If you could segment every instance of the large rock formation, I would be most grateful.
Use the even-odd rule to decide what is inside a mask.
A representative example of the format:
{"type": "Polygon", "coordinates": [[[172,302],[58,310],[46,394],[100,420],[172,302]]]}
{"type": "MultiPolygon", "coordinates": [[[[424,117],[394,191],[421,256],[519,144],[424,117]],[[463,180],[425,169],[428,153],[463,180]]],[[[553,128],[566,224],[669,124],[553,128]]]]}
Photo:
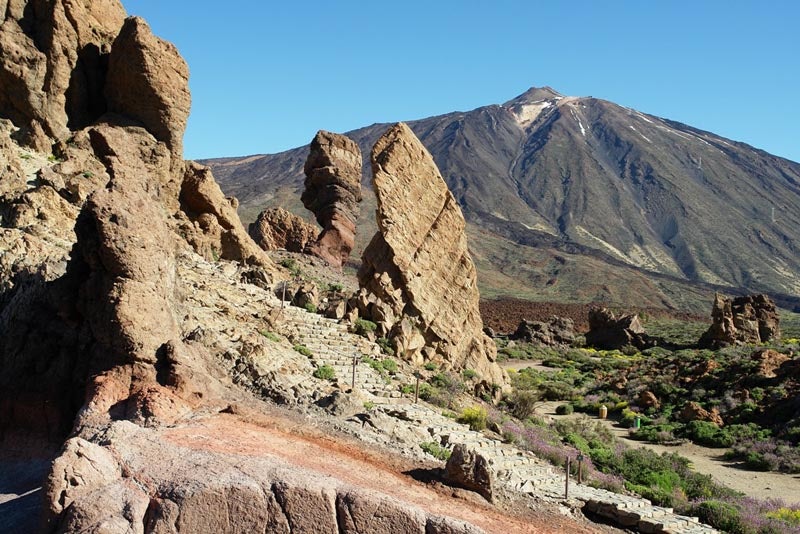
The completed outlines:
{"type": "Polygon", "coordinates": [[[304,170],[306,176],[305,187],[301,199],[306,208],[314,213],[318,222],[323,228],[316,241],[309,248],[310,252],[324,259],[333,266],[340,267],[344,264],[353,248],[355,240],[355,224],[359,214],[359,203],[362,199],[361,188],[362,157],[357,144],[345,136],[324,131],[319,131],[311,143],[309,155],[305,163],[304,170]]]}
{"type": "Polygon", "coordinates": [[[156,139],[165,143],[173,156],[173,170],[179,170],[182,163],[183,136],[190,110],[191,98],[188,86],[189,73],[187,65],[173,45],[154,36],[146,22],[139,17],[129,17],[113,43],[109,61],[105,93],[109,110],[139,121],[156,139]]]}
{"type": "Polygon", "coordinates": [[[400,122],[388,130],[376,144],[372,152],[373,185],[378,202],[377,219],[379,230],[363,253],[363,264],[358,274],[359,283],[364,291],[357,304],[361,312],[379,324],[383,333],[392,337],[401,356],[418,364],[437,359],[445,368],[458,370],[471,368],[481,376],[483,386],[505,384],[506,376],[495,362],[496,350],[495,343],[483,333],[475,268],[467,247],[464,218],[457,203],[448,189],[431,156],[407,126],[400,122]]]}
{"type": "Polygon", "coordinates": [[[716,294],[712,310],[712,323],[708,330],[702,335],[698,343],[701,348],[718,348],[730,345],[755,344],[780,339],[779,317],[774,302],[766,295],[753,295],[738,297],[731,299],[720,294],[716,294]]]}
{"type": "Polygon", "coordinates": [[[119,2],[111,0],[43,1],[13,1],[0,2],[0,83],[0,112],[21,128],[20,137],[25,144],[49,153],[51,139],[66,139],[70,131],[85,127],[107,111],[103,93],[111,44],[119,32],[125,17],[124,9],[119,2]]]}
{"type": "Polygon", "coordinates": [[[250,225],[248,231],[253,240],[263,249],[268,251],[282,249],[292,252],[303,252],[307,246],[315,242],[318,232],[318,228],[304,219],[289,212],[282,208],[271,208],[261,212],[254,223],[250,225]]]}
{"type": "Polygon", "coordinates": [[[624,314],[618,317],[611,311],[605,308],[592,308],[589,313],[589,330],[585,335],[586,345],[605,350],[621,349],[627,346],[631,346],[641,350],[651,346],[655,343],[646,333],[637,314],[624,314]]]}

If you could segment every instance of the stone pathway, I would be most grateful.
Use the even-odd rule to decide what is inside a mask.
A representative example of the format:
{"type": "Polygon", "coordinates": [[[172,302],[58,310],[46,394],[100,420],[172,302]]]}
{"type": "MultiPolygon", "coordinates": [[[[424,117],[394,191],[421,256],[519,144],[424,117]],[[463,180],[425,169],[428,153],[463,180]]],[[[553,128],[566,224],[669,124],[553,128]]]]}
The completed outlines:
{"type": "Polygon", "coordinates": [[[349,332],[347,326],[338,322],[293,306],[285,306],[281,313],[281,330],[293,343],[303,345],[313,353],[311,360],[317,367],[328,365],[334,369],[336,379],[343,385],[351,385],[353,378],[353,358],[357,357],[359,361],[356,366],[355,383],[356,388],[375,397],[374,404],[386,404],[390,398],[398,399],[402,397],[399,387],[399,383],[410,383],[411,379],[400,372],[392,376],[383,376],[364,361],[365,357],[380,361],[386,357],[379,346],[363,337],[349,332]]]}
{"type": "MultiPolygon", "coordinates": [[[[565,471],[552,465],[530,453],[486,436],[441,414],[439,410],[424,403],[414,404],[402,397],[397,384],[386,380],[367,364],[362,362],[356,366],[356,388],[376,397],[376,409],[412,427],[426,429],[432,440],[450,449],[457,443],[478,451],[488,459],[494,468],[498,481],[511,491],[524,493],[557,502],[564,502],[565,471]]],[[[339,380],[349,385],[352,375],[352,359],[354,354],[379,359],[384,358],[378,345],[348,331],[345,325],[295,307],[285,306],[282,312],[282,332],[294,342],[303,344],[312,351],[315,364],[332,366],[339,380]]],[[[646,499],[619,494],[593,487],[570,480],[569,502],[611,520],[621,526],[645,533],[700,534],[714,534],[719,531],[701,523],[695,518],[675,514],[672,509],[656,506],[646,499]]],[[[400,374],[397,378],[404,383],[411,383],[409,376],[400,374]]]]}

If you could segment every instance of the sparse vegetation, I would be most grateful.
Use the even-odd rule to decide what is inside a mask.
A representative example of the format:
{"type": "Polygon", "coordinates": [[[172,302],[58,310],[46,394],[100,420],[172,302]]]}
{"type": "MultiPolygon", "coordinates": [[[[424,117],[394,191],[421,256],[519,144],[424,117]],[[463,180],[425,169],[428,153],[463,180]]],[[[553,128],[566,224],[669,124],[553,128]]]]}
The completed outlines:
{"type": "Polygon", "coordinates": [[[325,380],[332,380],[335,376],[335,370],[329,365],[326,364],[319,367],[313,372],[313,376],[318,379],[325,380]]]}
{"type": "Polygon", "coordinates": [[[377,328],[376,323],[365,319],[357,319],[354,324],[354,332],[359,335],[363,336],[367,336],[374,333],[377,328]]]}
{"type": "Polygon", "coordinates": [[[304,356],[308,357],[312,357],[313,355],[312,351],[302,344],[297,344],[293,346],[294,350],[304,356]]]}
{"type": "Polygon", "coordinates": [[[376,340],[376,342],[380,347],[383,353],[387,355],[391,355],[395,353],[394,341],[385,337],[381,337],[376,340]]]}
{"type": "Polygon", "coordinates": [[[451,451],[443,447],[439,444],[434,442],[424,442],[420,444],[420,448],[426,453],[441,461],[447,461],[451,455],[451,451]]]}
{"type": "Polygon", "coordinates": [[[285,258],[280,261],[280,265],[287,269],[292,275],[296,277],[301,276],[302,272],[298,265],[296,260],[292,258],[285,258]]]}
{"type": "Polygon", "coordinates": [[[468,424],[471,430],[478,431],[485,429],[487,422],[487,410],[479,406],[463,408],[457,418],[458,423],[468,424]]]}
{"type": "Polygon", "coordinates": [[[428,371],[432,371],[436,370],[436,364],[432,362],[426,362],[423,367],[424,367],[424,369],[428,371]]]}
{"type": "Polygon", "coordinates": [[[314,303],[310,302],[308,302],[303,306],[306,311],[310,313],[317,313],[317,307],[314,303]]]}
{"type": "Polygon", "coordinates": [[[279,342],[281,341],[281,337],[277,334],[276,333],[264,330],[260,330],[260,334],[271,341],[275,342],[279,342]]]}

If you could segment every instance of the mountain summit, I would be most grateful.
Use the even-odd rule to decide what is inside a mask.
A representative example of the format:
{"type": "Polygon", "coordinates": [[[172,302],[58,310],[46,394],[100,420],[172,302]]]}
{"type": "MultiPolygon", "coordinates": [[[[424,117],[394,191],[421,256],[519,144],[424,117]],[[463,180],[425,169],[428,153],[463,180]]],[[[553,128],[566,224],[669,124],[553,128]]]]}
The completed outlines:
{"type": "MultiPolygon", "coordinates": [[[[712,133],[595,98],[563,96],[549,87],[533,88],[506,103],[437,116],[407,123],[431,153],[467,219],[485,293],[520,293],[537,298],[604,301],[613,303],[679,307],[707,306],[709,289],[769,292],[785,304],[796,302],[800,291],[800,165],[712,133]]],[[[265,205],[290,201],[302,183],[301,170],[307,147],[271,155],[208,161],[226,192],[242,199],[242,218],[251,219],[265,205]]],[[[347,133],[365,150],[388,128],[378,124],[347,133]]],[[[374,233],[368,228],[361,238],[374,233]]]]}

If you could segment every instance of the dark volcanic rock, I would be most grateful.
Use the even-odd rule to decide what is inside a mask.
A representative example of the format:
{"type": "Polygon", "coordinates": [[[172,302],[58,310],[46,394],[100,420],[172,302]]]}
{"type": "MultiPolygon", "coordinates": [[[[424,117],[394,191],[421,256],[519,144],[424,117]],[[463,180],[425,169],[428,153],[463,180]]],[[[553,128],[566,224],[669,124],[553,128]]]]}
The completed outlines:
{"type": "Polygon", "coordinates": [[[698,345],[703,348],[717,348],[729,345],[746,344],[755,344],[780,339],[780,321],[775,304],[767,295],[753,295],[738,297],[732,299],[716,293],[712,313],[712,324],[699,340],[698,345]]]}
{"type": "Polygon", "coordinates": [[[515,332],[510,337],[511,339],[520,340],[547,346],[571,346],[575,340],[574,322],[571,319],[553,316],[547,322],[539,321],[531,321],[525,320],[521,321],[515,332]]]}
{"type": "Polygon", "coordinates": [[[640,350],[653,346],[653,340],[650,339],[636,314],[623,315],[616,317],[613,312],[605,308],[595,308],[589,311],[589,330],[585,335],[587,345],[593,347],[606,350],[622,349],[627,346],[633,346],[640,350]]]}
{"type": "Polygon", "coordinates": [[[304,190],[301,199],[306,208],[314,213],[318,222],[323,228],[315,243],[309,246],[310,252],[328,261],[332,266],[341,267],[347,259],[355,244],[356,221],[359,215],[359,203],[362,199],[361,192],[361,179],[362,159],[358,144],[345,136],[324,131],[319,131],[311,143],[310,153],[304,167],[306,177],[304,190]]]}

